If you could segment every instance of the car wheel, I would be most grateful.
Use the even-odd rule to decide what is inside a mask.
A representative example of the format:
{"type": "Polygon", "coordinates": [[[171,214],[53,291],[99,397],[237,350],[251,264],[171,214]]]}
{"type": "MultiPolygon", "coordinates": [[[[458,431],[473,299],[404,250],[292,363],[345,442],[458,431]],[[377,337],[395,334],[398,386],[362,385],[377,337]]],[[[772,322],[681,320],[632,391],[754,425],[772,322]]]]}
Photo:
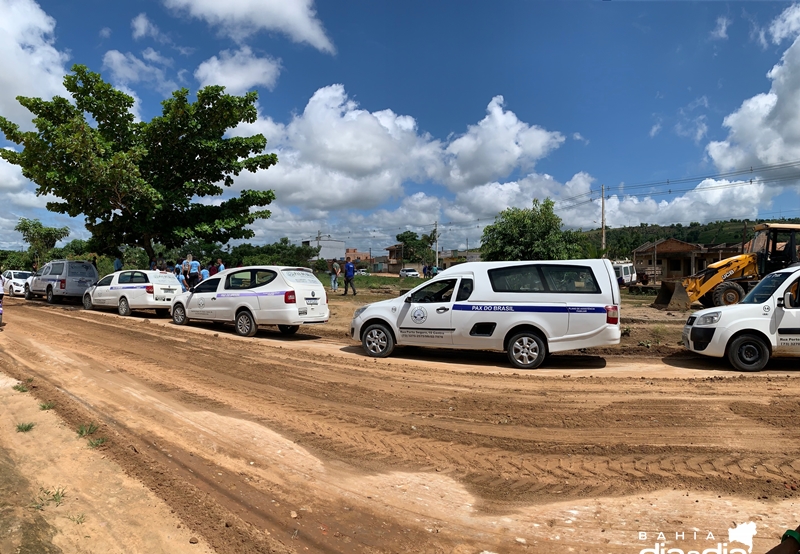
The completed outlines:
{"type": "Polygon", "coordinates": [[[389,329],[383,324],[372,324],[364,331],[362,339],[362,345],[367,354],[372,357],[379,357],[381,358],[389,356],[393,351],[395,346],[393,337],[389,329]]]}
{"type": "Polygon", "coordinates": [[[729,343],[728,347],[727,356],[729,361],[734,368],[740,371],[759,371],[763,369],[769,360],[769,348],[762,338],[757,335],[745,334],[737,337],[729,343]]]}
{"type": "Polygon", "coordinates": [[[83,306],[85,310],[91,310],[93,309],[93,305],[90,294],[86,294],[83,298],[83,306]]]}
{"type": "Polygon", "coordinates": [[[48,304],[52,304],[55,302],[55,298],[53,292],[52,287],[48,287],[46,293],[46,300],[48,304]]]}
{"type": "Polygon", "coordinates": [[[24,295],[25,300],[33,300],[34,296],[30,290],[29,286],[26,284],[25,288],[24,295]]]}
{"type": "Polygon", "coordinates": [[[254,336],[258,332],[258,327],[253,317],[249,311],[243,310],[236,315],[235,326],[236,333],[241,336],[248,337],[254,336]]]}
{"type": "Polygon", "coordinates": [[[722,282],[714,290],[713,294],[714,306],[720,306],[737,304],[745,297],[745,291],[738,283],[732,282],[722,282]]]}
{"type": "Polygon", "coordinates": [[[176,304],[172,309],[172,316],[173,322],[177,325],[186,325],[189,321],[184,308],[183,304],[176,304]]]}
{"type": "Polygon", "coordinates": [[[515,367],[522,369],[535,369],[539,367],[545,359],[547,351],[544,340],[538,335],[532,332],[526,331],[513,336],[508,343],[507,354],[510,361],[515,367]]]}
{"type": "Polygon", "coordinates": [[[10,298],[16,297],[15,296],[15,294],[13,286],[11,286],[10,288],[9,286],[8,294],[10,298]]]}
{"type": "Polygon", "coordinates": [[[296,333],[299,329],[299,325],[278,325],[278,328],[281,333],[287,335],[292,335],[296,333]]]}
{"type": "Polygon", "coordinates": [[[166,308],[157,308],[155,311],[157,317],[167,317],[170,311],[166,308]]]}
{"type": "Polygon", "coordinates": [[[126,317],[131,315],[131,310],[128,302],[126,298],[122,297],[119,301],[118,306],[118,312],[120,316],[126,317]]]}

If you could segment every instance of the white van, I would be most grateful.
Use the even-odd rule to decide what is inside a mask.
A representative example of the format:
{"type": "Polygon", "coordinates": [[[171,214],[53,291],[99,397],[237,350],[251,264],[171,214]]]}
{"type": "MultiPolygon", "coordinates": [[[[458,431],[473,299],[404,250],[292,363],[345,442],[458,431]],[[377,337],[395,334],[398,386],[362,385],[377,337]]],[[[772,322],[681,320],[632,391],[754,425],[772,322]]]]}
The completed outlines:
{"type": "Polygon", "coordinates": [[[686,348],[698,353],[715,357],[726,357],[733,367],[741,371],[759,371],[764,368],[771,356],[800,356],[800,267],[795,266],[768,274],[739,304],[715,307],[693,313],[688,319],[683,332],[683,342],[686,348]]]}
{"type": "Polygon", "coordinates": [[[541,365],[548,353],[584,348],[618,344],[620,340],[619,312],[620,292],[610,260],[601,259],[586,260],[499,262],[470,262],[456,265],[398,298],[374,303],[356,310],[351,326],[351,337],[361,341],[366,354],[375,357],[389,356],[397,345],[418,345],[448,348],[506,351],[510,362],[520,369],[534,369],[541,365]]]}
{"type": "Polygon", "coordinates": [[[81,298],[86,290],[97,281],[98,275],[97,271],[93,264],[87,261],[67,260],[51,260],[38,272],[27,279],[25,289],[25,300],[31,300],[37,296],[44,296],[49,304],[55,303],[66,297],[81,298]]]}
{"type": "Polygon", "coordinates": [[[637,280],[636,272],[632,263],[626,262],[616,262],[612,264],[618,283],[620,283],[619,279],[622,278],[621,284],[628,286],[631,285],[636,284],[637,280]]]}

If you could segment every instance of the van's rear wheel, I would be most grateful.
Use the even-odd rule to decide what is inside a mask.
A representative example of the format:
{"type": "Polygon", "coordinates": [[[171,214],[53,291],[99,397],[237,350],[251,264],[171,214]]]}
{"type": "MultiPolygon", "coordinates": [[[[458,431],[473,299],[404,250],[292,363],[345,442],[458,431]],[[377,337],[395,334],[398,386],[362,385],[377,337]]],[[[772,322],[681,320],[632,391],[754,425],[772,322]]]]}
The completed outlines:
{"type": "Polygon", "coordinates": [[[762,338],[757,335],[747,334],[736,337],[728,346],[727,357],[732,366],[739,371],[745,371],[749,372],[762,370],[766,365],[769,360],[769,348],[762,338]]]}
{"type": "Polygon", "coordinates": [[[374,324],[367,327],[363,334],[362,343],[363,348],[369,356],[382,358],[390,355],[394,349],[394,339],[388,328],[382,324],[374,324]]]}
{"type": "Polygon", "coordinates": [[[522,369],[535,369],[539,367],[545,359],[547,350],[544,340],[538,335],[532,332],[525,331],[512,337],[508,343],[507,354],[510,361],[515,367],[522,369]]]}
{"type": "Polygon", "coordinates": [[[737,304],[745,297],[745,291],[738,283],[732,282],[722,282],[714,289],[713,296],[715,306],[721,306],[737,304]]]}
{"type": "Polygon", "coordinates": [[[118,305],[118,312],[120,316],[126,317],[131,315],[131,310],[127,299],[124,297],[120,299],[118,305]]]}
{"type": "Polygon", "coordinates": [[[296,333],[299,329],[299,325],[278,325],[278,328],[281,333],[287,335],[292,335],[296,333]]]}

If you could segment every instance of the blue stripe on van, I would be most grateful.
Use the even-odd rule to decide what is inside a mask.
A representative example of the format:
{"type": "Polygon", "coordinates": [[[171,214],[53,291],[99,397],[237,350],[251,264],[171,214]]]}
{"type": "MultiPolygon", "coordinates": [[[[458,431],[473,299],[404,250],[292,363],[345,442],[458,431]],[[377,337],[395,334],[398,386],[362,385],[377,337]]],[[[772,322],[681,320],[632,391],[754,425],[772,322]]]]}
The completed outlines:
{"type": "Polygon", "coordinates": [[[548,306],[544,305],[540,306],[513,305],[497,304],[455,304],[452,310],[465,311],[478,311],[525,312],[548,313],[601,313],[605,315],[606,311],[604,307],[586,306],[548,306]]]}

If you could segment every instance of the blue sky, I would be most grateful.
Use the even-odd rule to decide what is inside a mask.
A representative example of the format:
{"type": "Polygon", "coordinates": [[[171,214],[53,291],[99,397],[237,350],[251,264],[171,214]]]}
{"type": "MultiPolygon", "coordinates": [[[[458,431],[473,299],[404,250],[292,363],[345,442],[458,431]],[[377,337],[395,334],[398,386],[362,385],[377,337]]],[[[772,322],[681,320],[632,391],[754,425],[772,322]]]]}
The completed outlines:
{"type": "MultiPolygon", "coordinates": [[[[408,2],[247,0],[142,0],[134,2],[0,0],[0,54],[5,64],[0,80],[0,113],[24,125],[30,118],[14,99],[17,94],[49,97],[63,92],[59,82],[73,63],[83,63],[135,97],[137,116],[147,120],[160,112],[159,102],[173,89],[223,83],[234,93],[258,89],[260,121],[233,131],[236,135],[262,131],[281,160],[277,167],[238,179],[232,193],[243,188],[273,188],[277,196],[271,219],[255,223],[256,243],[331,234],[354,247],[380,249],[404,229],[427,232],[438,219],[444,248],[477,246],[482,227],[508,206],[529,206],[532,198],[552,197],[566,226],[585,229],[598,227],[600,184],[608,186],[607,221],[612,226],[800,215],[798,179],[800,171],[800,85],[800,6],[787,2],[718,2],[522,1],[487,4],[461,1],[408,2]],[[743,175],[731,174],[752,167],[757,170],[743,175]]],[[[37,217],[47,224],[71,226],[74,239],[87,237],[82,221],[46,212],[43,199],[15,168],[0,161],[0,248],[21,247],[21,238],[11,230],[19,217],[37,217]]]]}

